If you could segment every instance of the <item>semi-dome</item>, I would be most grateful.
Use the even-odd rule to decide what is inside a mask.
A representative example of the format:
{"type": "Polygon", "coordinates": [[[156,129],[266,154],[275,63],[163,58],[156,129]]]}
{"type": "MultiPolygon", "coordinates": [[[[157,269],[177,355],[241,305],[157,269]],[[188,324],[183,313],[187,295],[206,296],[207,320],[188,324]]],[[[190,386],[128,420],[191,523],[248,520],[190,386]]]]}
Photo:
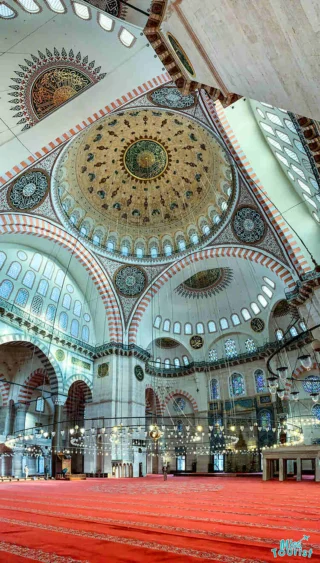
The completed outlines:
{"type": "Polygon", "coordinates": [[[128,261],[133,256],[143,261],[164,257],[168,260],[178,252],[184,252],[189,246],[196,247],[211,239],[226,219],[235,192],[232,168],[226,153],[212,133],[202,124],[177,112],[151,109],[134,110],[130,109],[102,119],[77,137],[63,152],[56,166],[54,186],[58,189],[55,198],[65,223],[69,228],[90,241],[103,253],[122,256],[128,261]]]}

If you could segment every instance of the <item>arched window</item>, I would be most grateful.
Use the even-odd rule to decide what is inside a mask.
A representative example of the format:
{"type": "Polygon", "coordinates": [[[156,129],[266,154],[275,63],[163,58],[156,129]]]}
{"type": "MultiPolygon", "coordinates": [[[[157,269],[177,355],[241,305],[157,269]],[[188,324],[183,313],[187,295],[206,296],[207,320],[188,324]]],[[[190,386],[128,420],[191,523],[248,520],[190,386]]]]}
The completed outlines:
{"type": "Polygon", "coordinates": [[[216,325],[214,321],[209,321],[208,324],[208,329],[210,333],[212,333],[216,332],[217,328],[216,330],[216,325]]]}
{"type": "Polygon", "coordinates": [[[36,13],[40,12],[40,8],[36,2],[33,1],[35,0],[18,0],[19,3],[27,12],[32,13],[36,13]]]}
{"type": "Polygon", "coordinates": [[[30,263],[30,267],[36,271],[39,271],[40,268],[42,263],[42,257],[39,253],[35,253],[32,258],[31,262],[30,263]]]}
{"type": "Polygon", "coordinates": [[[296,327],[292,326],[290,329],[290,333],[292,337],[296,337],[298,335],[298,331],[297,331],[296,327]]]}
{"type": "Polygon", "coordinates": [[[180,368],[180,362],[179,358],[174,358],[174,366],[178,368],[179,366],[180,368]]]}
{"type": "Polygon", "coordinates": [[[170,320],[166,319],[165,321],[164,319],[163,326],[163,330],[167,332],[171,331],[170,330],[171,324],[170,320]]]}
{"type": "Polygon", "coordinates": [[[60,0],[46,0],[46,2],[51,10],[56,13],[65,13],[66,11],[65,7],[64,6],[60,0]]]}
{"type": "Polygon", "coordinates": [[[279,341],[283,339],[283,331],[281,329],[277,329],[276,332],[276,339],[279,341]]]}
{"type": "Polygon", "coordinates": [[[107,244],[107,249],[109,252],[113,252],[115,249],[115,243],[112,241],[108,241],[107,244]]]}
{"type": "Polygon", "coordinates": [[[51,305],[48,305],[46,312],[46,320],[51,323],[53,322],[55,318],[56,308],[54,305],[50,304],[51,305]]]}
{"type": "Polygon", "coordinates": [[[153,327],[154,326],[156,328],[160,328],[162,317],[158,315],[155,319],[153,327]]]}
{"type": "Polygon", "coordinates": [[[171,245],[167,243],[164,247],[164,252],[165,256],[171,256],[172,252],[172,247],[171,245]]]}
{"type": "Polygon", "coordinates": [[[256,315],[260,313],[260,309],[256,303],[254,302],[253,301],[250,305],[251,308],[254,314],[256,315]]]}
{"type": "Polygon", "coordinates": [[[191,323],[185,323],[184,331],[186,335],[192,334],[192,329],[193,331],[191,323]]]}
{"type": "Polygon", "coordinates": [[[245,395],[245,389],[244,378],[242,374],[235,372],[230,377],[230,396],[233,397],[237,397],[245,395]]]}
{"type": "Polygon", "coordinates": [[[13,285],[11,281],[7,280],[5,280],[1,282],[0,289],[0,297],[5,299],[9,299],[13,289],[13,285]]]}
{"type": "Polygon", "coordinates": [[[74,308],[73,311],[76,316],[79,317],[81,316],[82,306],[81,302],[78,300],[76,300],[74,304],[74,308]]]}
{"type": "Polygon", "coordinates": [[[204,332],[204,327],[203,323],[200,322],[196,324],[196,330],[197,334],[204,334],[205,330],[204,332]]]}
{"type": "Polygon", "coordinates": [[[266,391],[266,384],[263,370],[259,369],[256,369],[254,373],[255,385],[257,394],[258,393],[262,393],[266,391]]]}
{"type": "Polygon", "coordinates": [[[238,353],[235,341],[232,339],[227,339],[224,344],[225,350],[225,356],[229,359],[234,358],[238,356],[238,353]]]}
{"type": "Polygon", "coordinates": [[[151,258],[157,258],[158,252],[158,251],[157,247],[153,246],[152,246],[150,251],[151,255],[151,258]]]}
{"type": "Polygon", "coordinates": [[[59,269],[57,272],[55,279],[55,283],[61,288],[63,285],[65,277],[65,275],[63,271],[59,269]]]}
{"type": "Polygon", "coordinates": [[[63,312],[61,312],[59,318],[59,327],[61,330],[65,330],[67,329],[68,321],[68,317],[67,313],[63,312]]]}
{"type": "Polygon", "coordinates": [[[89,342],[89,329],[85,324],[82,328],[82,340],[85,342],[89,342]]]}
{"type": "Polygon", "coordinates": [[[299,322],[299,326],[300,328],[303,332],[307,331],[307,327],[304,321],[300,321],[302,322],[299,322]]]}
{"type": "Polygon", "coordinates": [[[270,411],[264,409],[260,411],[258,417],[258,421],[259,427],[260,427],[264,430],[271,430],[272,425],[271,422],[271,415],[270,411]]]}
{"type": "Polygon", "coordinates": [[[62,303],[63,307],[67,309],[68,310],[70,310],[71,304],[71,296],[69,294],[65,294],[63,298],[63,302],[62,303]]]}
{"type": "Polygon", "coordinates": [[[29,293],[27,290],[23,289],[19,289],[19,291],[18,291],[15,299],[15,303],[20,307],[24,308],[26,305],[28,300],[29,294],[29,293]]]}
{"type": "Polygon", "coordinates": [[[177,423],[177,431],[179,432],[183,432],[183,425],[182,420],[178,420],[177,423]]]}
{"type": "Polygon", "coordinates": [[[0,252],[0,269],[1,269],[6,260],[6,254],[4,252],[0,252]]]}
{"type": "Polygon", "coordinates": [[[91,13],[88,7],[84,5],[77,2],[72,2],[73,7],[76,15],[80,18],[85,20],[89,20],[91,16],[91,13]]]}
{"type": "Polygon", "coordinates": [[[127,245],[125,244],[123,244],[121,248],[121,252],[123,256],[128,256],[129,254],[129,249],[127,245]]]}
{"type": "Polygon", "coordinates": [[[263,285],[262,288],[262,290],[271,300],[273,293],[267,286],[263,285]]]}
{"type": "Polygon", "coordinates": [[[210,401],[215,400],[220,398],[219,389],[219,385],[217,379],[212,379],[211,378],[209,387],[210,391],[210,401]]]}
{"type": "Polygon", "coordinates": [[[79,324],[78,320],[74,319],[73,319],[71,323],[71,327],[70,332],[72,337],[77,338],[79,333],[79,324]]]}
{"type": "Polygon", "coordinates": [[[225,330],[229,328],[229,324],[227,319],[225,318],[221,318],[219,322],[220,322],[220,326],[222,330],[225,330]]]}
{"type": "Polygon", "coordinates": [[[247,308],[242,308],[241,311],[242,316],[245,322],[246,321],[247,321],[251,319],[251,316],[247,308]]]}
{"type": "Polygon", "coordinates": [[[189,360],[187,356],[186,355],[182,355],[184,356],[182,357],[184,365],[187,366],[189,365],[189,360]]]}
{"type": "Polygon", "coordinates": [[[54,270],[54,264],[52,262],[48,261],[47,262],[44,271],[43,275],[50,280],[51,280],[52,275],[54,270]]]}
{"type": "Polygon", "coordinates": [[[204,235],[209,235],[210,233],[210,228],[208,224],[204,224],[202,227],[202,231],[204,235]]]}
{"type": "Polygon", "coordinates": [[[25,273],[25,274],[22,281],[23,285],[25,285],[27,288],[32,289],[35,279],[35,273],[32,271],[30,270],[25,273]]]}
{"type": "Polygon", "coordinates": [[[167,357],[164,361],[164,365],[165,369],[170,369],[170,361],[167,357]]]}
{"type": "Polygon", "coordinates": [[[101,243],[101,236],[97,234],[94,234],[92,238],[93,244],[99,246],[101,243]]]}
{"type": "Polygon", "coordinates": [[[98,13],[98,22],[101,27],[105,30],[110,32],[111,31],[113,30],[114,26],[114,20],[104,14],[100,13],[98,13]]]}
{"type": "Polygon", "coordinates": [[[17,12],[14,11],[8,6],[4,3],[1,3],[0,6],[0,18],[7,19],[11,19],[16,17],[17,16],[17,12]]]}
{"type": "Polygon", "coordinates": [[[259,302],[264,308],[267,307],[268,304],[266,300],[263,295],[259,294],[257,297],[259,302]]]}
{"type": "Polygon", "coordinates": [[[274,282],[267,277],[263,277],[263,279],[271,288],[275,289],[276,286],[274,282]]]}
{"type": "Polygon", "coordinates": [[[173,332],[176,334],[180,334],[181,332],[181,323],[179,322],[175,322],[173,328],[173,332]]]}
{"type": "Polygon", "coordinates": [[[136,250],[136,257],[139,258],[143,258],[143,248],[141,247],[137,247],[136,250]]]}
{"type": "Polygon", "coordinates": [[[241,322],[239,316],[236,314],[232,314],[231,319],[234,326],[236,326],[240,324],[241,322]]]}
{"type": "Polygon", "coordinates": [[[208,353],[209,361],[216,361],[218,360],[218,356],[217,351],[216,349],[210,349],[208,353]]]}
{"type": "Polygon", "coordinates": [[[11,277],[12,279],[16,280],[18,277],[20,273],[22,268],[20,263],[18,262],[12,262],[9,267],[7,271],[7,275],[11,277]]]}
{"type": "Polygon", "coordinates": [[[52,300],[57,303],[59,301],[60,295],[60,289],[59,289],[56,287],[55,286],[52,290],[51,295],[51,300],[52,300]]]}
{"type": "Polygon", "coordinates": [[[155,367],[158,368],[160,368],[161,364],[161,362],[160,358],[157,358],[155,363],[155,367]]]}
{"type": "Polygon", "coordinates": [[[248,353],[252,353],[256,351],[256,346],[252,338],[248,338],[245,342],[245,346],[248,353]]]}
{"type": "Polygon", "coordinates": [[[32,314],[39,316],[42,314],[43,300],[39,295],[35,295],[32,300],[31,306],[30,310],[32,314]]]}
{"type": "Polygon", "coordinates": [[[42,279],[43,280],[40,280],[38,287],[37,292],[44,297],[46,296],[48,289],[48,283],[47,281],[42,279]]]}
{"type": "Polygon", "coordinates": [[[123,27],[121,27],[120,30],[119,35],[119,39],[122,44],[126,47],[128,48],[132,47],[136,39],[135,36],[126,29],[123,27]]]}
{"type": "Polygon", "coordinates": [[[192,243],[193,244],[197,244],[199,241],[198,235],[195,233],[193,233],[190,238],[190,239],[192,243]]]}

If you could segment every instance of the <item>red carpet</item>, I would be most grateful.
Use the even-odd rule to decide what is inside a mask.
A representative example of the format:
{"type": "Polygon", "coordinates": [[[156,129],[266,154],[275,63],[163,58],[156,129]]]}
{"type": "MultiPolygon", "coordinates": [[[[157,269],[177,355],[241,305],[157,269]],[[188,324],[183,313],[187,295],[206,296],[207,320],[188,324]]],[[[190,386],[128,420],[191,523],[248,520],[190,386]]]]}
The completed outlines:
{"type": "MultiPolygon", "coordinates": [[[[271,549],[278,547],[281,539],[301,540],[306,534],[310,539],[302,541],[304,549],[313,549],[311,561],[320,563],[320,485],[313,482],[263,482],[257,479],[223,478],[194,478],[172,477],[165,483],[161,477],[150,476],[142,479],[92,480],[73,482],[52,481],[42,482],[0,483],[0,562],[13,562],[40,561],[46,563],[70,563],[79,562],[100,563],[183,562],[218,561],[224,563],[258,563],[275,561],[271,549]]],[[[285,555],[277,560],[293,563],[309,560],[302,557],[285,555]]]]}

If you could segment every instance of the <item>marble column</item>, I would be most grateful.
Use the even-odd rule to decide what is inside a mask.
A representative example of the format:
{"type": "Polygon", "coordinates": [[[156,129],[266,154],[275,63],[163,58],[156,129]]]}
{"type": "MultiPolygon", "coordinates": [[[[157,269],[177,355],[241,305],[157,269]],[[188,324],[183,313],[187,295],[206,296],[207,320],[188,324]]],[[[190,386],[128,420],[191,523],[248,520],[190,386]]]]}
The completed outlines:
{"type": "Polygon", "coordinates": [[[285,460],[282,458],[280,458],[279,461],[279,481],[284,481],[286,478],[286,460],[285,460]]]}
{"type": "MultiPolygon", "coordinates": [[[[17,403],[15,406],[15,421],[14,428],[15,434],[20,433],[24,435],[25,430],[26,414],[29,407],[31,403],[17,403]]],[[[21,451],[15,451],[13,458],[12,470],[13,476],[18,477],[23,477],[24,475],[22,464],[23,464],[23,446],[21,446],[21,451]]]]}
{"type": "Polygon", "coordinates": [[[320,459],[318,458],[316,458],[315,461],[315,482],[320,482],[320,459]]]}
{"type": "Polygon", "coordinates": [[[52,397],[53,402],[54,406],[53,429],[52,431],[54,435],[52,439],[52,476],[55,476],[56,472],[56,468],[57,454],[60,450],[62,446],[62,441],[61,430],[63,430],[61,422],[63,421],[63,407],[66,401],[66,397],[61,395],[57,395],[52,397]]]}
{"type": "Polygon", "coordinates": [[[9,404],[7,408],[6,418],[5,422],[4,433],[6,436],[11,435],[13,435],[14,424],[15,420],[15,410],[13,401],[9,401],[9,404]]]}
{"type": "Polygon", "coordinates": [[[301,458],[297,458],[296,462],[297,466],[297,472],[296,481],[301,481],[302,479],[302,462],[301,458]]]}

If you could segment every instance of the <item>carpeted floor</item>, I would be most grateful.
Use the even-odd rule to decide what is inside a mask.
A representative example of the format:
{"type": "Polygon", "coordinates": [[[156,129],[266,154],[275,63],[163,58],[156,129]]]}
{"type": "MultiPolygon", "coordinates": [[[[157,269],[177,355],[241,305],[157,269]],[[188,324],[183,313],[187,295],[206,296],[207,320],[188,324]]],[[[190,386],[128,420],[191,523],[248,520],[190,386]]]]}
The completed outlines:
{"type": "MultiPolygon", "coordinates": [[[[81,562],[100,563],[183,562],[218,561],[224,563],[257,563],[274,561],[273,548],[278,547],[281,539],[301,540],[306,535],[303,545],[306,549],[314,549],[310,560],[320,563],[320,485],[309,481],[298,483],[292,481],[281,483],[274,481],[264,483],[258,479],[222,478],[195,478],[169,477],[167,483],[159,476],[151,476],[141,479],[101,480],[97,479],[75,482],[48,481],[40,482],[0,483],[0,562],[41,561],[47,563],[68,563],[81,562]]],[[[286,556],[279,559],[291,563],[306,560],[298,556],[286,556]]]]}

